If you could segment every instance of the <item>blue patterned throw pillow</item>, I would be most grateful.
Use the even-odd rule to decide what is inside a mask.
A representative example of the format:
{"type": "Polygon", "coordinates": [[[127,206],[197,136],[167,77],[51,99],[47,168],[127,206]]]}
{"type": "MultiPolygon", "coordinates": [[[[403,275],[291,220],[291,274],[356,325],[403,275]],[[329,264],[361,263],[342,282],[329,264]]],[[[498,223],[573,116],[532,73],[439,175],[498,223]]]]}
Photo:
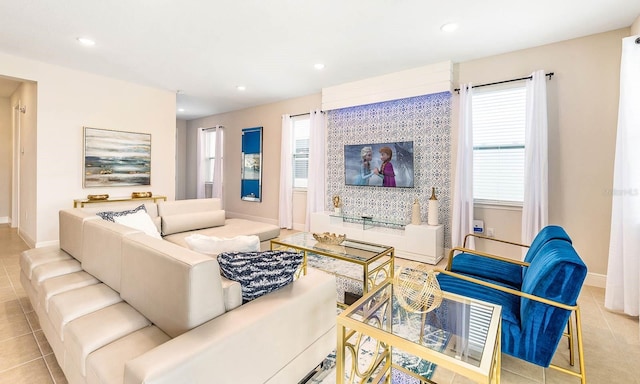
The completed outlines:
{"type": "Polygon", "coordinates": [[[108,221],[115,222],[114,217],[125,216],[132,214],[133,214],[140,211],[147,212],[146,208],[144,204],[141,204],[141,205],[133,209],[121,211],[110,211],[98,212],[95,214],[99,216],[103,219],[108,221]]]}
{"type": "Polygon", "coordinates": [[[247,302],[255,299],[263,295],[281,288],[287,285],[293,281],[294,274],[303,261],[303,254],[284,251],[265,251],[263,252],[230,252],[220,253],[217,258],[223,276],[231,280],[239,282],[242,288],[242,292],[243,302],[247,302]]]}

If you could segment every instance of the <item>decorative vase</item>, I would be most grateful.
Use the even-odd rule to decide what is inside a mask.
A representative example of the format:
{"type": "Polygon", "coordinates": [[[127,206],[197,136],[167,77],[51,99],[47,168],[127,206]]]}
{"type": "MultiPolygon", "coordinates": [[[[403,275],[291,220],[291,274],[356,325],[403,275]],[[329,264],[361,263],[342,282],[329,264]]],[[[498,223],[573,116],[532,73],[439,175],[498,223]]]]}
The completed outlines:
{"type": "Polygon", "coordinates": [[[427,223],[434,226],[438,225],[439,203],[435,194],[435,186],[432,189],[432,194],[428,202],[428,219],[427,223]]]}
{"type": "Polygon", "coordinates": [[[416,225],[420,225],[421,223],[421,216],[420,205],[417,198],[416,198],[414,202],[412,207],[412,211],[411,224],[416,225]]]}

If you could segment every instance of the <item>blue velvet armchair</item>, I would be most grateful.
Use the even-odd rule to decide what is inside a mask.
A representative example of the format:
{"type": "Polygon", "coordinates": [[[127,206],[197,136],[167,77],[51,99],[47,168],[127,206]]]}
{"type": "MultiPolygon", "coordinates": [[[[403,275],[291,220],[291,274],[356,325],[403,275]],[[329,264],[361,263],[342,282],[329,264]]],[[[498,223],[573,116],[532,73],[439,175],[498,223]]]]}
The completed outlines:
{"type": "MultiPolygon", "coordinates": [[[[499,256],[476,251],[469,251],[456,254],[452,252],[448,260],[447,270],[451,271],[489,279],[507,284],[519,290],[522,283],[522,278],[527,265],[533,260],[543,245],[550,240],[564,240],[571,243],[570,237],[562,227],[554,225],[549,225],[540,230],[530,245],[526,245],[509,241],[473,234],[468,234],[465,238],[462,248],[466,248],[467,239],[471,236],[497,242],[528,248],[523,262],[521,262],[499,256]]],[[[518,254],[517,259],[521,259],[518,254]]]]}
{"type": "MultiPolygon", "coordinates": [[[[520,285],[479,275],[466,274],[445,270],[439,270],[438,281],[443,290],[501,305],[502,309],[502,352],[543,367],[551,367],[581,378],[582,382],[586,384],[582,339],[580,313],[577,300],[587,272],[586,266],[567,239],[552,239],[536,246],[536,251],[528,262],[515,263],[514,275],[520,276],[520,285]],[[579,373],[550,364],[565,330],[572,312],[575,312],[579,365],[579,373]]],[[[450,258],[455,250],[462,250],[467,253],[476,251],[453,248],[450,258]]],[[[476,260],[477,265],[487,260],[476,260]]],[[[481,269],[476,267],[472,272],[476,272],[481,269]]]]}

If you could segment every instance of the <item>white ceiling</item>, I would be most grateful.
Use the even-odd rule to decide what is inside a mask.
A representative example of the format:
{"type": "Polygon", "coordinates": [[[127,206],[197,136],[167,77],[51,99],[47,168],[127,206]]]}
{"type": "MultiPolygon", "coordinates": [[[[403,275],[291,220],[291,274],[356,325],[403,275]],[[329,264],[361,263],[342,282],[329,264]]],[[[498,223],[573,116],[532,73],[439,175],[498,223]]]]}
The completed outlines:
{"type": "Polygon", "coordinates": [[[66,0],[4,1],[0,2],[0,51],[8,53],[173,91],[181,90],[177,96],[178,118],[190,119],[320,92],[321,88],[448,60],[459,62],[630,26],[640,14],[640,0],[439,0],[66,0]],[[448,34],[440,31],[440,26],[447,22],[458,22],[459,30],[448,34]],[[82,47],[75,39],[81,36],[96,40],[94,47],[82,47]],[[323,71],[314,70],[313,65],[320,62],[326,65],[323,71]],[[235,90],[238,85],[246,86],[246,91],[235,90]]]}

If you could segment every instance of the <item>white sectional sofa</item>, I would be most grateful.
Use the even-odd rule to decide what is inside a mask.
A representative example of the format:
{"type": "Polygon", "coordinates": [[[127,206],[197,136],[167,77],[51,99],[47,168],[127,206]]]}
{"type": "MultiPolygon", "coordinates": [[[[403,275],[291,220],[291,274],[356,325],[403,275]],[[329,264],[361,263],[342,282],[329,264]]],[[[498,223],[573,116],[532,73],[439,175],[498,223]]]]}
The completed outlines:
{"type": "MultiPolygon", "coordinates": [[[[157,239],[135,229],[101,219],[89,209],[60,210],[60,247],[26,250],[21,257],[22,283],[38,316],[42,329],[70,383],[234,383],[297,383],[335,348],[335,277],[313,269],[287,286],[242,305],[240,284],[223,278],[216,259],[178,245],[193,229],[167,234],[164,239],[157,239]]],[[[149,213],[161,227],[168,230],[189,228],[188,223],[202,223],[208,220],[202,213],[218,210],[219,202],[195,200],[160,203],[154,216],[154,204],[147,204],[149,213]]],[[[223,236],[253,233],[262,224],[249,222],[238,226],[238,232],[230,230],[235,224],[196,229],[201,232],[223,236]]],[[[260,229],[257,234],[267,237],[272,235],[260,229]]]]}

